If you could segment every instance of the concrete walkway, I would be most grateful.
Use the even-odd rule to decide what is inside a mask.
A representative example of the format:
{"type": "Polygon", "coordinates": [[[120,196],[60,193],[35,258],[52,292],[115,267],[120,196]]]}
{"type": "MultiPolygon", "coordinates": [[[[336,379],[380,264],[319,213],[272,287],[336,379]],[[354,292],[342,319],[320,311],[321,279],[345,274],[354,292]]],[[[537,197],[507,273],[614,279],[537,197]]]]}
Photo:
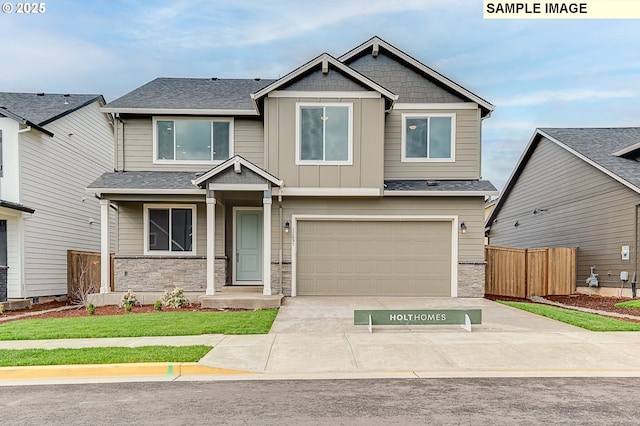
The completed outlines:
{"type": "MultiPolygon", "coordinates": [[[[0,349],[37,348],[205,344],[215,346],[197,365],[199,369],[185,370],[179,374],[169,373],[167,365],[153,373],[144,373],[151,367],[140,364],[130,365],[125,375],[121,366],[102,366],[102,372],[87,373],[87,377],[142,376],[148,381],[152,375],[157,380],[338,378],[385,377],[451,377],[640,376],[640,332],[592,332],[482,299],[396,298],[355,298],[296,297],[286,299],[268,335],[231,336],[215,335],[169,337],[49,340],[44,341],[0,341],[0,349]],[[366,326],[353,326],[353,309],[440,309],[482,309],[483,322],[468,332],[456,325],[422,326],[374,326],[372,334],[366,326]]],[[[3,380],[5,369],[0,369],[0,384],[3,380]]]]}

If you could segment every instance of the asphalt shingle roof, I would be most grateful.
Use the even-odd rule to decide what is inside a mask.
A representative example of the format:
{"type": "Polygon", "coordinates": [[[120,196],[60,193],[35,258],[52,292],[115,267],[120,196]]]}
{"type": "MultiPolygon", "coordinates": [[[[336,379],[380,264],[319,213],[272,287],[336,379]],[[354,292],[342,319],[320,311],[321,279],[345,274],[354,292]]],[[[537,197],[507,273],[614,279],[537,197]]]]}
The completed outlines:
{"type": "Polygon", "coordinates": [[[482,180],[385,180],[385,190],[390,191],[432,191],[436,192],[463,191],[486,192],[497,192],[497,190],[490,181],[482,180]]]}
{"type": "Polygon", "coordinates": [[[66,96],[63,94],[54,94],[48,93],[44,94],[0,92],[0,115],[4,109],[32,123],[40,125],[44,125],[99,99],[103,99],[101,95],[91,94],[70,94],[66,96]]]}
{"type": "Polygon", "coordinates": [[[640,163],[631,158],[626,158],[614,155],[614,153],[630,146],[640,143],[640,126],[630,128],[544,128],[538,129],[543,133],[548,135],[584,156],[635,186],[640,187],[640,163]]]}
{"type": "Polygon", "coordinates": [[[275,80],[263,79],[215,79],[193,78],[156,78],[150,82],[115,100],[106,105],[107,108],[175,109],[248,110],[255,110],[254,105],[250,95],[273,82],[275,80]]]}
{"type": "Polygon", "coordinates": [[[170,190],[193,189],[199,189],[191,182],[199,176],[199,173],[189,172],[131,171],[106,172],[88,186],[89,189],[95,188],[100,189],[165,189],[170,190]]]}

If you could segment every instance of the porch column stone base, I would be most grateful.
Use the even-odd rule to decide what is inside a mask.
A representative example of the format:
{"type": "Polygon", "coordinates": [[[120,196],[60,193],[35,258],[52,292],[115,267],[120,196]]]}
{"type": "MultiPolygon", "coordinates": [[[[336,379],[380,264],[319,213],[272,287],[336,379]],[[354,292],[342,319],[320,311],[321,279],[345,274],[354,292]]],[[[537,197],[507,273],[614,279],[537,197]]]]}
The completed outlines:
{"type": "Polygon", "coordinates": [[[459,262],[458,267],[458,297],[465,298],[480,298],[484,297],[485,287],[485,272],[486,262],[484,261],[470,262],[459,262]]]}

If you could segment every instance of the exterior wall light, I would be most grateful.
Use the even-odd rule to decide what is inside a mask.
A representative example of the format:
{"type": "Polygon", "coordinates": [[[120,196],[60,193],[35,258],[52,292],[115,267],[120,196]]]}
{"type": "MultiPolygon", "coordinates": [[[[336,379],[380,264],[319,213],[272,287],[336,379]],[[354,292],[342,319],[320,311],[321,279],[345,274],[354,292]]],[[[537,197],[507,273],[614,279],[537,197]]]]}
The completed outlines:
{"type": "Polygon", "coordinates": [[[285,221],[284,226],[284,232],[285,234],[289,234],[290,230],[290,223],[289,221],[285,221]]]}
{"type": "Polygon", "coordinates": [[[465,223],[463,221],[460,225],[461,231],[464,235],[467,231],[467,227],[465,223]]]}

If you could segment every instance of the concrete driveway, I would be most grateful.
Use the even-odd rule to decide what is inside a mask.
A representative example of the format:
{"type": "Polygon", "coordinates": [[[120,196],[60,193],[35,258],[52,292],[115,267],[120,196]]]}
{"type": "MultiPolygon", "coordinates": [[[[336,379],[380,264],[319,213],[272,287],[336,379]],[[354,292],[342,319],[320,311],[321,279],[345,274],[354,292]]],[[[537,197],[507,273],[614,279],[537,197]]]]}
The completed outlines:
{"type": "MultiPolygon", "coordinates": [[[[477,298],[396,297],[319,297],[299,296],[285,298],[283,304],[270,332],[272,334],[297,333],[368,333],[368,326],[353,326],[354,310],[362,310],[373,309],[378,310],[395,309],[400,310],[465,309],[482,309],[482,325],[472,325],[473,332],[577,332],[586,330],[535,315],[485,299],[477,298]]],[[[420,325],[418,326],[374,326],[374,333],[423,332],[432,333],[458,331],[459,325],[420,325]]]]}

